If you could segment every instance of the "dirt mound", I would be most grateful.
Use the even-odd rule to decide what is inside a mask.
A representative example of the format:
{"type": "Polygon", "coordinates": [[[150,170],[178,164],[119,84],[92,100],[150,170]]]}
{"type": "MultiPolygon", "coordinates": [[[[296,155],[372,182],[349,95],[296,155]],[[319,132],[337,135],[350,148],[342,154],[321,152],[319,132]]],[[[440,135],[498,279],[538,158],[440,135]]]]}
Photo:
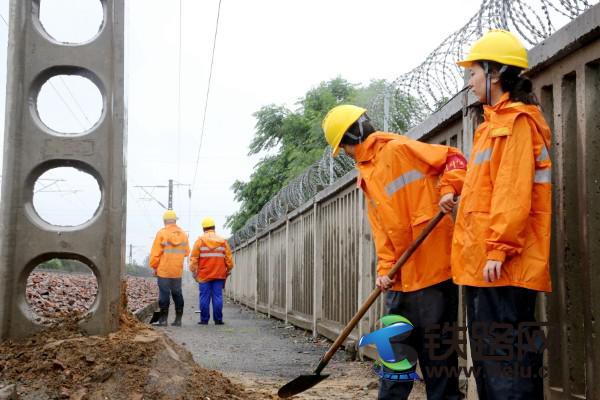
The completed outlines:
{"type": "Polygon", "coordinates": [[[10,340],[0,344],[0,386],[16,385],[18,399],[46,400],[51,399],[91,400],[194,399],[209,400],[258,399],[255,395],[245,392],[241,386],[234,384],[220,373],[202,368],[197,365],[189,352],[176,344],[162,333],[140,323],[130,313],[121,316],[121,330],[106,336],[85,336],[74,319],[64,321],[59,325],[21,341],[10,340]]]}

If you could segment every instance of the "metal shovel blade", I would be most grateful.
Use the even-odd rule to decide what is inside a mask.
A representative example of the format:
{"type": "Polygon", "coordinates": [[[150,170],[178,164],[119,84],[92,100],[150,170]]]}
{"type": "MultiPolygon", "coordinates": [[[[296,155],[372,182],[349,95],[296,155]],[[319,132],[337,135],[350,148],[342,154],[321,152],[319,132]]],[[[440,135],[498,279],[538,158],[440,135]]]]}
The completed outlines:
{"type": "Polygon", "coordinates": [[[302,375],[289,382],[278,390],[278,396],[281,398],[287,398],[305,391],[314,386],[320,382],[328,377],[330,375],[311,374],[313,375],[302,375]]]}

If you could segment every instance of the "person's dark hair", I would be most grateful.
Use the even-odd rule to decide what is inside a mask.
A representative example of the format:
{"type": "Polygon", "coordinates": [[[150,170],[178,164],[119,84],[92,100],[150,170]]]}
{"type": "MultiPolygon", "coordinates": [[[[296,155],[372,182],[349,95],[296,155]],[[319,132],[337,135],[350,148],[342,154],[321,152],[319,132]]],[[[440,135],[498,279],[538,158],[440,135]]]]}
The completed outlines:
{"type": "Polygon", "coordinates": [[[347,131],[350,135],[346,134],[343,136],[340,143],[342,144],[355,145],[360,143],[365,140],[368,136],[376,131],[370,121],[369,117],[365,113],[364,117],[366,118],[362,122],[362,136],[360,129],[358,121],[351,125],[347,131]]]}
{"type": "Polygon", "coordinates": [[[203,231],[214,230],[215,230],[215,226],[211,226],[209,227],[203,228],[203,231]]]}
{"type": "MultiPolygon", "coordinates": [[[[505,70],[500,75],[500,81],[501,87],[504,92],[509,92],[509,98],[513,101],[528,104],[539,105],[539,102],[533,91],[532,81],[520,74],[524,71],[520,68],[515,66],[506,66],[505,70]]],[[[490,71],[495,72],[500,71],[503,66],[499,63],[488,61],[490,71]]]]}

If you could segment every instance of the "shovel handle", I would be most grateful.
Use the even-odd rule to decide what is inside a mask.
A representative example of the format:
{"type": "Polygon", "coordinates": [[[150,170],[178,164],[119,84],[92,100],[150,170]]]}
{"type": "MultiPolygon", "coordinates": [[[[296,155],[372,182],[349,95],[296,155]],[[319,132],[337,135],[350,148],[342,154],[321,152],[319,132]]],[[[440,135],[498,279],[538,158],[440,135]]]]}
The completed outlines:
{"type": "MultiPolygon", "coordinates": [[[[315,374],[319,375],[348,336],[364,315],[383,291],[377,287],[371,293],[365,302],[348,323],[323,357],[315,370],[315,374]]],[[[399,258],[387,275],[391,280],[398,271],[406,262],[409,258],[435,227],[442,219],[446,214],[441,210],[425,227],[399,258]]]]}

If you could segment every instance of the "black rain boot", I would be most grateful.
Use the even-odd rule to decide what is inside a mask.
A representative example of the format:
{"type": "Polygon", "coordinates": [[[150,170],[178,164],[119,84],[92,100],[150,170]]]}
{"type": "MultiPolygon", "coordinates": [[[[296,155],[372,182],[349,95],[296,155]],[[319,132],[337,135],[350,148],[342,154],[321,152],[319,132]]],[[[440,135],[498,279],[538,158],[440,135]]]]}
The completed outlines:
{"type": "Polygon", "coordinates": [[[158,321],[152,324],[154,326],[168,326],[168,317],[169,309],[161,309],[160,312],[160,316],[158,321]]]}
{"type": "Polygon", "coordinates": [[[182,319],[183,309],[176,309],[176,314],[174,322],[170,325],[179,327],[182,325],[181,321],[182,319]]]}

